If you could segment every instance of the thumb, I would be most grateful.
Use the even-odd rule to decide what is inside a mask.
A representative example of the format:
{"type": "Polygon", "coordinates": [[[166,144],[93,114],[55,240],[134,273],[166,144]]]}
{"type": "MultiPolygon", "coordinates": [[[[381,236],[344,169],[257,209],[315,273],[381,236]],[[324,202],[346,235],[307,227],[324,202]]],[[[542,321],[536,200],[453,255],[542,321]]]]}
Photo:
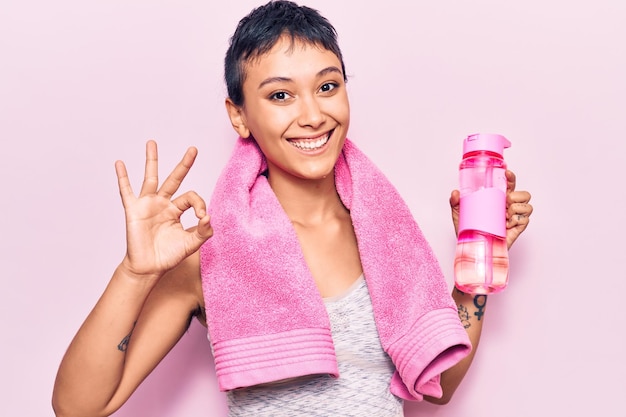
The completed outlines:
{"type": "Polygon", "coordinates": [[[199,239],[203,242],[209,239],[213,234],[213,230],[210,221],[210,217],[208,214],[199,220],[198,225],[195,231],[199,239]]]}
{"type": "Polygon", "coordinates": [[[190,248],[193,252],[199,249],[201,245],[209,239],[213,235],[213,231],[212,227],[210,223],[210,215],[206,215],[198,221],[198,225],[187,229],[187,232],[189,232],[190,244],[190,248]]]}
{"type": "Polygon", "coordinates": [[[451,210],[451,214],[454,228],[455,232],[455,235],[458,235],[459,212],[460,206],[460,192],[457,190],[453,190],[450,195],[449,202],[451,210]]]}
{"type": "Polygon", "coordinates": [[[460,202],[460,192],[457,190],[453,190],[451,193],[449,201],[451,209],[455,210],[459,210],[458,209],[460,202]]]}

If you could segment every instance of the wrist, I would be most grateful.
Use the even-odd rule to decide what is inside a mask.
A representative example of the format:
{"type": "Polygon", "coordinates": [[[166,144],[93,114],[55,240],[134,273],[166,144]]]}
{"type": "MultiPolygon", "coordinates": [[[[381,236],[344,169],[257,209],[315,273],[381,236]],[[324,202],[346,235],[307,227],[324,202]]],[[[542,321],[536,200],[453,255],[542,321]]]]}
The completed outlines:
{"type": "Polygon", "coordinates": [[[163,273],[157,273],[139,272],[134,268],[130,264],[128,257],[124,257],[122,261],[118,266],[115,271],[115,275],[116,275],[138,285],[151,287],[162,277],[163,273]]]}

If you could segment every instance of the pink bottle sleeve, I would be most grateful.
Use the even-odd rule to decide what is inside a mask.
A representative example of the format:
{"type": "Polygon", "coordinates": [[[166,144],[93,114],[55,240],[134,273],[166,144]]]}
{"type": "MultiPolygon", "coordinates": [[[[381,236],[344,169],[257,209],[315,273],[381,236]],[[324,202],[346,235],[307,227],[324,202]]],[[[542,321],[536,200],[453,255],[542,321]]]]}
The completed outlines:
{"type": "Polygon", "coordinates": [[[495,188],[489,188],[481,189],[461,197],[460,202],[460,211],[462,214],[459,219],[459,234],[466,230],[475,230],[484,232],[501,237],[506,237],[506,222],[505,218],[506,202],[506,195],[502,190],[495,188]]]}

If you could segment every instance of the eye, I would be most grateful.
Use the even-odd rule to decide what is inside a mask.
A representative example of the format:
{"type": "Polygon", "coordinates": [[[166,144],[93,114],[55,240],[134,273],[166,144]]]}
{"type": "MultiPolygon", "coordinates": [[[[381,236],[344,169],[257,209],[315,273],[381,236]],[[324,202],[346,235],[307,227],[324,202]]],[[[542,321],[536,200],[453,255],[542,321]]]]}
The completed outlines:
{"type": "Polygon", "coordinates": [[[273,101],[277,101],[282,102],[280,101],[285,101],[290,98],[290,96],[287,92],[283,91],[279,91],[272,93],[269,97],[269,99],[273,101]]]}
{"type": "Polygon", "coordinates": [[[338,84],[334,82],[330,82],[323,84],[320,88],[320,92],[329,92],[337,88],[338,86],[338,84]]]}

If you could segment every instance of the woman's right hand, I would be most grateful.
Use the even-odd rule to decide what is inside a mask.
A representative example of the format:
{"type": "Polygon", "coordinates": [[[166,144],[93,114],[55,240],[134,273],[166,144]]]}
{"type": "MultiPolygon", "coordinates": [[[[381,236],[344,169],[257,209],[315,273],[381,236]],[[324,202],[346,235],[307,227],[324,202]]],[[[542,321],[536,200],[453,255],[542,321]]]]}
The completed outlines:
{"type": "Polygon", "coordinates": [[[127,253],[121,265],[130,276],[155,281],[167,271],[174,267],[187,257],[198,250],[203,243],[212,236],[213,232],[204,200],[195,192],[189,191],[173,199],[171,198],[177,191],[193,164],[197,154],[197,148],[189,148],[181,160],[159,188],[158,177],[158,156],[156,142],[151,140],[146,143],[146,158],[144,178],[139,196],[135,196],[130,184],[126,168],[122,161],[117,161],[115,165],[121,199],[125,210],[126,224],[127,253]],[[192,207],[198,220],[197,226],[184,230],[180,220],[183,213],[192,207]]]}

